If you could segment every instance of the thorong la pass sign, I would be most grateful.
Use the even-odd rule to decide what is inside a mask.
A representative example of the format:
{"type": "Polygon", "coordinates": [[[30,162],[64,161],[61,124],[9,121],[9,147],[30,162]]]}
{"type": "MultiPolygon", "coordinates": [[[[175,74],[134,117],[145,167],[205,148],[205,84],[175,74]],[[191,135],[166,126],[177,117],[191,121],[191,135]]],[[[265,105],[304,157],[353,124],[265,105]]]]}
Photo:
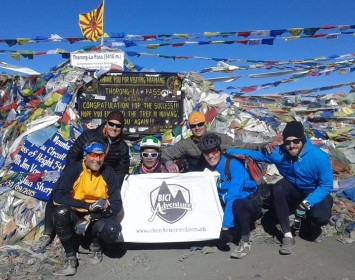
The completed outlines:
{"type": "Polygon", "coordinates": [[[125,242],[150,243],[199,241],[214,239],[218,238],[222,222],[223,212],[219,200],[216,188],[213,172],[207,171],[205,172],[193,172],[182,174],[156,173],[152,174],[131,175],[126,178],[123,184],[121,193],[125,212],[125,216],[122,225],[123,235],[125,242]]]}

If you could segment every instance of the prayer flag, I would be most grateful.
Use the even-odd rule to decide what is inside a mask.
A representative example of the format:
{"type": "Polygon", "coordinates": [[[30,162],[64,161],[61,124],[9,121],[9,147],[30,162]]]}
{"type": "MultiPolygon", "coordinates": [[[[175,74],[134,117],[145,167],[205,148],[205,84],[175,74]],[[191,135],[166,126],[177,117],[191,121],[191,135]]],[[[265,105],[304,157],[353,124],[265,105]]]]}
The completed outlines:
{"type": "Polygon", "coordinates": [[[82,32],[85,38],[94,42],[96,42],[103,34],[103,18],[104,6],[104,2],[102,2],[98,7],[98,8],[88,13],[84,14],[79,14],[79,25],[82,32]]]}

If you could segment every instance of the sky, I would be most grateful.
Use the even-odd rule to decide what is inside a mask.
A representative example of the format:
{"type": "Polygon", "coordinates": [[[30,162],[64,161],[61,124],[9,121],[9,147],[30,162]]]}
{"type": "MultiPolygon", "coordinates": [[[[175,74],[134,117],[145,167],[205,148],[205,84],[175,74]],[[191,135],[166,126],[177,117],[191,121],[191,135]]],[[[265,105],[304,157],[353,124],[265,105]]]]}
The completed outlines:
{"type": "MultiPolygon", "coordinates": [[[[126,35],[151,35],[184,33],[201,35],[205,32],[236,32],[262,30],[273,30],[295,28],[306,28],[326,26],[355,25],[355,0],[339,0],[335,1],[325,0],[275,0],[271,1],[259,0],[198,0],[162,1],[154,0],[105,0],[104,21],[104,30],[109,36],[113,33],[122,33],[126,35]]],[[[190,71],[197,72],[207,68],[216,67],[218,62],[210,58],[236,59],[237,61],[227,63],[234,66],[249,66],[253,64],[244,61],[249,60],[294,61],[353,54],[355,59],[355,29],[350,29],[354,34],[340,34],[337,39],[318,38],[314,39],[283,40],[289,33],[276,38],[273,45],[211,44],[206,45],[186,44],[181,47],[163,46],[156,49],[147,49],[144,42],[135,47],[114,47],[125,52],[147,53],[151,55],[204,57],[210,59],[186,59],[176,60],[154,56],[126,57],[130,62],[150,71],[186,73],[190,71]]],[[[2,1],[0,14],[0,61],[17,66],[28,67],[40,73],[46,73],[53,67],[65,61],[59,54],[36,56],[32,59],[21,57],[20,61],[11,58],[8,51],[44,51],[60,49],[70,52],[77,51],[89,46],[99,46],[101,42],[78,42],[71,44],[67,42],[31,43],[10,47],[1,40],[7,39],[45,37],[49,38],[53,33],[63,37],[82,37],[78,22],[79,14],[90,12],[99,6],[101,0],[14,0],[2,1]]],[[[328,75],[301,78],[253,93],[259,94],[282,93],[292,91],[326,87],[334,85],[355,82],[355,72],[350,72],[349,67],[344,75],[335,70],[328,75]]],[[[241,77],[233,82],[215,82],[215,89],[224,92],[238,92],[241,88],[268,84],[290,78],[290,74],[266,78],[250,78],[249,74],[271,73],[281,71],[277,69],[236,70],[230,73],[212,73],[198,74],[206,78],[229,77],[241,77]]],[[[208,38],[199,38],[191,41],[241,40],[261,37],[235,37],[228,38],[218,37],[208,38]]],[[[329,94],[341,91],[349,92],[350,86],[329,90],[329,94]]],[[[340,33],[339,29],[317,31],[317,33],[340,33]]],[[[14,73],[14,72],[0,68],[0,73],[14,73]]],[[[104,46],[111,46],[111,42],[105,42],[104,46]]],[[[335,62],[343,61],[340,57],[335,62]]],[[[353,58],[346,57],[347,62],[353,58]]],[[[162,43],[155,41],[151,43],[162,43]]]]}

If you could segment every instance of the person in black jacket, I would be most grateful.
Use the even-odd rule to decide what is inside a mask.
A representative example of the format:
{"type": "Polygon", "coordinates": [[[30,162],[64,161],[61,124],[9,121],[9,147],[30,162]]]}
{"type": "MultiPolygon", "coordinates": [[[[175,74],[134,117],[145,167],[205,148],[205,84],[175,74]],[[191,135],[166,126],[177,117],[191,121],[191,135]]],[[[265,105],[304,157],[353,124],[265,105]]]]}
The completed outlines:
{"type": "MultiPolygon", "coordinates": [[[[103,163],[112,167],[118,175],[119,187],[121,188],[122,183],[126,174],[128,174],[130,162],[129,153],[129,147],[122,137],[122,133],[124,126],[124,117],[120,111],[112,111],[107,117],[107,121],[95,129],[90,129],[83,132],[75,141],[68,153],[66,160],[67,161],[65,169],[66,169],[74,163],[82,160],[85,144],[91,140],[95,139],[104,143],[107,145],[106,156],[103,163]]],[[[52,221],[53,205],[52,196],[46,204],[45,215],[45,220],[44,229],[42,235],[33,247],[34,251],[39,251],[45,249],[53,240],[55,236],[54,226],[52,221]]],[[[123,211],[118,216],[119,221],[123,219],[123,211]]]]}
{"type": "Polygon", "coordinates": [[[122,133],[124,126],[124,117],[120,111],[112,111],[107,117],[107,121],[95,129],[85,131],[78,137],[69,151],[66,159],[67,163],[66,167],[82,159],[84,146],[87,141],[94,138],[102,140],[108,146],[104,163],[111,166],[119,176],[119,181],[121,185],[126,174],[128,174],[130,162],[129,155],[129,148],[128,146],[122,137],[122,133]]]}
{"type": "Polygon", "coordinates": [[[62,269],[53,273],[57,275],[75,275],[78,262],[76,254],[75,238],[80,238],[80,236],[88,236],[91,242],[90,249],[92,258],[90,263],[95,264],[101,263],[103,257],[101,249],[101,245],[106,244],[112,244],[116,242],[122,242],[121,225],[117,220],[116,215],[123,209],[119,185],[117,178],[118,176],[110,166],[104,164],[105,153],[106,151],[105,146],[99,142],[89,142],[84,147],[84,159],[71,165],[70,168],[65,169],[62,175],[56,183],[52,193],[54,207],[53,216],[53,221],[56,231],[64,249],[66,255],[66,259],[62,269]]]}

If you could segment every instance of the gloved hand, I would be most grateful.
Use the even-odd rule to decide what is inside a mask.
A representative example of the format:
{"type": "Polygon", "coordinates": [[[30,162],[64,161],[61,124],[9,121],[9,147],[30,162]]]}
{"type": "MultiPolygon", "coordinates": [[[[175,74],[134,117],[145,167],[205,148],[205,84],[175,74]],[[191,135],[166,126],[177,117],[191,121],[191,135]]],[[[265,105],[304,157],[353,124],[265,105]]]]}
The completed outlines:
{"type": "Polygon", "coordinates": [[[229,244],[233,242],[233,237],[234,239],[233,232],[231,229],[221,229],[220,233],[219,242],[219,246],[220,248],[224,248],[228,246],[229,246],[229,244]]]}
{"type": "Polygon", "coordinates": [[[75,233],[79,235],[85,235],[85,233],[91,221],[89,220],[85,220],[87,219],[84,218],[80,219],[77,223],[74,228],[75,233]]]}
{"type": "Polygon", "coordinates": [[[179,169],[177,165],[172,161],[167,161],[165,165],[169,172],[170,173],[179,173],[179,169]]]}
{"type": "Polygon", "coordinates": [[[297,208],[296,207],[295,215],[302,219],[306,218],[306,213],[310,208],[310,206],[308,202],[307,201],[303,201],[303,202],[299,204],[297,208]]]}
{"type": "Polygon", "coordinates": [[[100,212],[104,210],[106,205],[106,200],[104,199],[98,199],[98,200],[91,204],[89,208],[89,211],[96,212],[100,212]]]}
{"type": "Polygon", "coordinates": [[[102,217],[103,217],[107,218],[112,216],[113,214],[111,207],[110,206],[106,208],[102,211],[102,217]]]}

